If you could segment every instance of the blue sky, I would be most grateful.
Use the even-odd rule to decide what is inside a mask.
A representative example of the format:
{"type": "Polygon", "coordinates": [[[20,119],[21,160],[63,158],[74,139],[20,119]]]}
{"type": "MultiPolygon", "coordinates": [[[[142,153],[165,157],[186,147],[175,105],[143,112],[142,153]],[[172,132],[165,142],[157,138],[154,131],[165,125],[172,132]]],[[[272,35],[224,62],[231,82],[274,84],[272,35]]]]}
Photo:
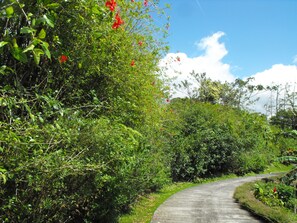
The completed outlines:
{"type": "Polygon", "coordinates": [[[297,0],[160,0],[161,4],[170,3],[171,9],[167,10],[167,14],[171,17],[168,41],[171,53],[175,53],[179,52],[184,53],[190,58],[198,57],[206,53],[196,45],[203,39],[211,36],[219,32],[224,33],[218,39],[219,43],[223,44],[228,53],[220,60],[222,63],[230,65],[230,72],[236,77],[247,77],[271,68],[274,64],[293,65],[294,58],[297,54],[297,0]]]}

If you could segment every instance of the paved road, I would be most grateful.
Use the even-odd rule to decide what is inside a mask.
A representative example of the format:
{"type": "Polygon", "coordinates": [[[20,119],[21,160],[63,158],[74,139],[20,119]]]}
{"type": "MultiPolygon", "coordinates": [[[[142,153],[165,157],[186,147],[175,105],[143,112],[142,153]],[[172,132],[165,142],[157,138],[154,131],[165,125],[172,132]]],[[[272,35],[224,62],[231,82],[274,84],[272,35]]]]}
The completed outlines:
{"type": "Polygon", "coordinates": [[[248,182],[272,175],[259,175],[261,176],[246,177],[221,181],[197,186],[179,192],[171,197],[162,204],[155,212],[151,223],[255,223],[264,222],[251,215],[248,211],[241,209],[239,204],[232,198],[236,187],[246,182],[248,182]]]}

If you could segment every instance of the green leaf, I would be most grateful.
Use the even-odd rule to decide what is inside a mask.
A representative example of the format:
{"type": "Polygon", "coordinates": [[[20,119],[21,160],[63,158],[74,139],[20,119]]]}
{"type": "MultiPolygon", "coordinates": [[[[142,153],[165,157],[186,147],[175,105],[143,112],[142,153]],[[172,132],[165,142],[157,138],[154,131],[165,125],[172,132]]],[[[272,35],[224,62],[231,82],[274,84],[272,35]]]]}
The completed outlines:
{"type": "Polygon", "coordinates": [[[21,34],[35,33],[37,31],[35,29],[28,27],[22,27],[20,31],[21,34]]]}
{"type": "Polygon", "coordinates": [[[1,177],[4,184],[7,182],[7,178],[5,174],[7,171],[7,170],[1,167],[0,168],[0,177],[1,177]]]}
{"type": "Polygon", "coordinates": [[[32,51],[35,47],[35,46],[36,45],[33,44],[29,45],[25,50],[24,48],[23,53],[24,53],[28,51],[32,51]]]}
{"type": "Polygon", "coordinates": [[[54,24],[52,20],[51,20],[45,15],[43,15],[43,19],[44,18],[46,23],[51,27],[54,28],[54,24]]]}
{"type": "Polygon", "coordinates": [[[44,39],[46,36],[46,31],[43,29],[41,29],[41,30],[38,35],[38,36],[40,39],[44,39]]]}
{"type": "Polygon", "coordinates": [[[58,3],[50,3],[52,4],[47,4],[47,8],[52,9],[56,9],[60,7],[60,4],[58,3]]]}
{"type": "Polygon", "coordinates": [[[40,55],[43,55],[44,54],[43,50],[39,49],[40,48],[36,48],[33,50],[34,60],[37,65],[40,63],[40,55]]]}
{"type": "Polygon", "coordinates": [[[9,43],[5,41],[1,41],[0,44],[0,48],[6,45],[7,44],[9,43]]]}
{"type": "Polygon", "coordinates": [[[38,116],[40,122],[43,123],[44,121],[44,119],[40,116],[38,116]]]}
{"type": "Polygon", "coordinates": [[[5,66],[7,65],[2,65],[0,68],[0,74],[5,75],[7,75],[10,71],[10,73],[14,73],[14,70],[9,67],[5,66]]]}
{"type": "Polygon", "coordinates": [[[92,6],[92,13],[95,14],[100,15],[101,13],[98,8],[98,6],[94,6],[93,8],[92,6]]]}
{"type": "Polygon", "coordinates": [[[14,10],[12,6],[10,6],[5,9],[6,15],[8,15],[10,17],[12,14],[13,16],[14,10]]]}
{"type": "Polygon", "coordinates": [[[4,184],[7,182],[7,178],[5,174],[1,174],[2,179],[4,184]]]}
{"type": "Polygon", "coordinates": [[[49,46],[50,45],[46,42],[42,42],[41,45],[43,49],[44,52],[49,59],[51,59],[51,54],[48,48],[49,46]]]}
{"type": "Polygon", "coordinates": [[[14,58],[24,63],[28,62],[28,61],[27,57],[25,53],[23,53],[23,50],[17,46],[15,46],[11,48],[11,52],[14,58]]]}
{"type": "Polygon", "coordinates": [[[103,36],[103,33],[101,32],[95,32],[94,34],[95,38],[99,38],[103,36]]]}
{"type": "MultiPolygon", "coordinates": [[[[6,71],[6,66],[4,65],[0,67],[0,74],[5,75],[6,74],[5,69],[6,71]]],[[[0,100],[1,101],[1,97],[0,100]]],[[[1,106],[1,103],[0,104],[1,106]]]]}

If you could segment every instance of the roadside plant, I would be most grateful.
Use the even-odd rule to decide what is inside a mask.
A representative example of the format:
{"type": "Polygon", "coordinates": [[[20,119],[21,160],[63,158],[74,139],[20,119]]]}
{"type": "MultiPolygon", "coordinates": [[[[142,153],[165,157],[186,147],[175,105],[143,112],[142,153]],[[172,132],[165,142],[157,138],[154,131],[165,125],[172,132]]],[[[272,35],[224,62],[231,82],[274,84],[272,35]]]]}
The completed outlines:
{"type": "Polygon", "coordinates": [[[283,183],[277,182],[259,182],[255,184],[254,189],[254,194],[256,198],[265,204],[271,207],[277,206],[282,207],[289,209],[293,211],[296,204],[296,197],[295,192],[296,194],[295,188],[292,186],[287,185],[283,183]]]}
{"type": "Polygon", "coordinates": [[[161,36],[165,28],[155,26],[150,13],[164,13],[158,6],[158,1],[151,1],[144,6],[143,1],[103,0],[70,1],[32,0],[3,0],[0,7],[0,163],[0,219],[4,222],[68,222],[113,222],[121,212],[128,210],[131,204],[142,194],[161,188],[168,180],[168,169],[162,161],[165,157],[162,145],[158,137],[163,118],[160,102],[165,98],[162,81],[158,77],[158,60],[167,48],[163,38],[156,39],[156,35],[161,36]],[[146,44],[136,44],[141,41],[146,44]],[[130,61],[135,61],[132,67],[130,61]],[[130,185],[136,185],[131,190],[130,185]]]}

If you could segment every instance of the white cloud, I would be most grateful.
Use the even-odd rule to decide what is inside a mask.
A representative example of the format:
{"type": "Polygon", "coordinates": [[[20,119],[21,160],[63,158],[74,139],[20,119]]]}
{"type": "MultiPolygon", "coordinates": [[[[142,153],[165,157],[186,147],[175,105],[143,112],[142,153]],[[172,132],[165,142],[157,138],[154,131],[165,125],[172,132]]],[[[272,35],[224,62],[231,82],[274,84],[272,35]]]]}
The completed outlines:
{"type": "Polygon", "coordinates": [[[271,67],[271,68],[255,74],[251,76],[255,79],[254,83],[259,84],[265,85],[280,84],[285,85],[286,83],[290,83],[292,84],[297,81],[297,66],[295,65],[276,64],[271,67]]]}
{"type": "MultiPolygon", "coordinates": [[[[270,68],[261,72],[259,72],[251,76],[255,79],[252,83],[256,85],[260,84],[264,86],[275,86],[279,85],[281,86],[280,90],[284,89],[286,85],[292,86],[290,88],[291,92],[293,90],[295,85],[297,88],[297,66],[293,65],[275,64],[270,68]]],[[[254,105],[253,110],[260,111],[258,112],[266,113],[264,106],[266,105],[271,106],[275,106],[275,101],[276,93],[274,92],[270,92],[266,91],[259,94],[260,100],[254,105]]],[[[284,92],[283,91],[280,97],[283,97],[284,92]]],[[[271,111],[274,112],[273,108],[271,111]]],[[[297,89],[294,90],[297,91],[297,89]]]]}
{"type": "Polygon", "coordinates": [[[199,42],[198,41],[195,45],[199,48],[203,50],[205,50],[205,54],[203,57],[213,61],[220,61],[225,56],[229,53],[228,52],[225,47],[224,43],[220,43],[219,40],[221,37],[225,35],[225,33],[221,32],[217,32],[211,36],[204,38],[199,42]]]}
{"type": "Polygon", "coordinates": [[[176,77],[175,83],[179,82],[183,80],[187,80],[193,82],[189,74],[193,71],[196,73],[206,73],[208,77],[214,80],[219,80],[223,82],[228,81],[232,81],[236,78],[231,74],[230,65],[222,62],[222,59],[226,56],[228,52],[224,44],[219,42],[220,38],[225,35],[223,32],[218,32],[210,36],[204,38],[199,42],[195,44],[199,49],[204,50],[204,54],[194,58],[189,57],[184,53],[170,53],[165,56],[160,62],[160,67],[164,69],[167,77],[172,78],[176,77]]]}

